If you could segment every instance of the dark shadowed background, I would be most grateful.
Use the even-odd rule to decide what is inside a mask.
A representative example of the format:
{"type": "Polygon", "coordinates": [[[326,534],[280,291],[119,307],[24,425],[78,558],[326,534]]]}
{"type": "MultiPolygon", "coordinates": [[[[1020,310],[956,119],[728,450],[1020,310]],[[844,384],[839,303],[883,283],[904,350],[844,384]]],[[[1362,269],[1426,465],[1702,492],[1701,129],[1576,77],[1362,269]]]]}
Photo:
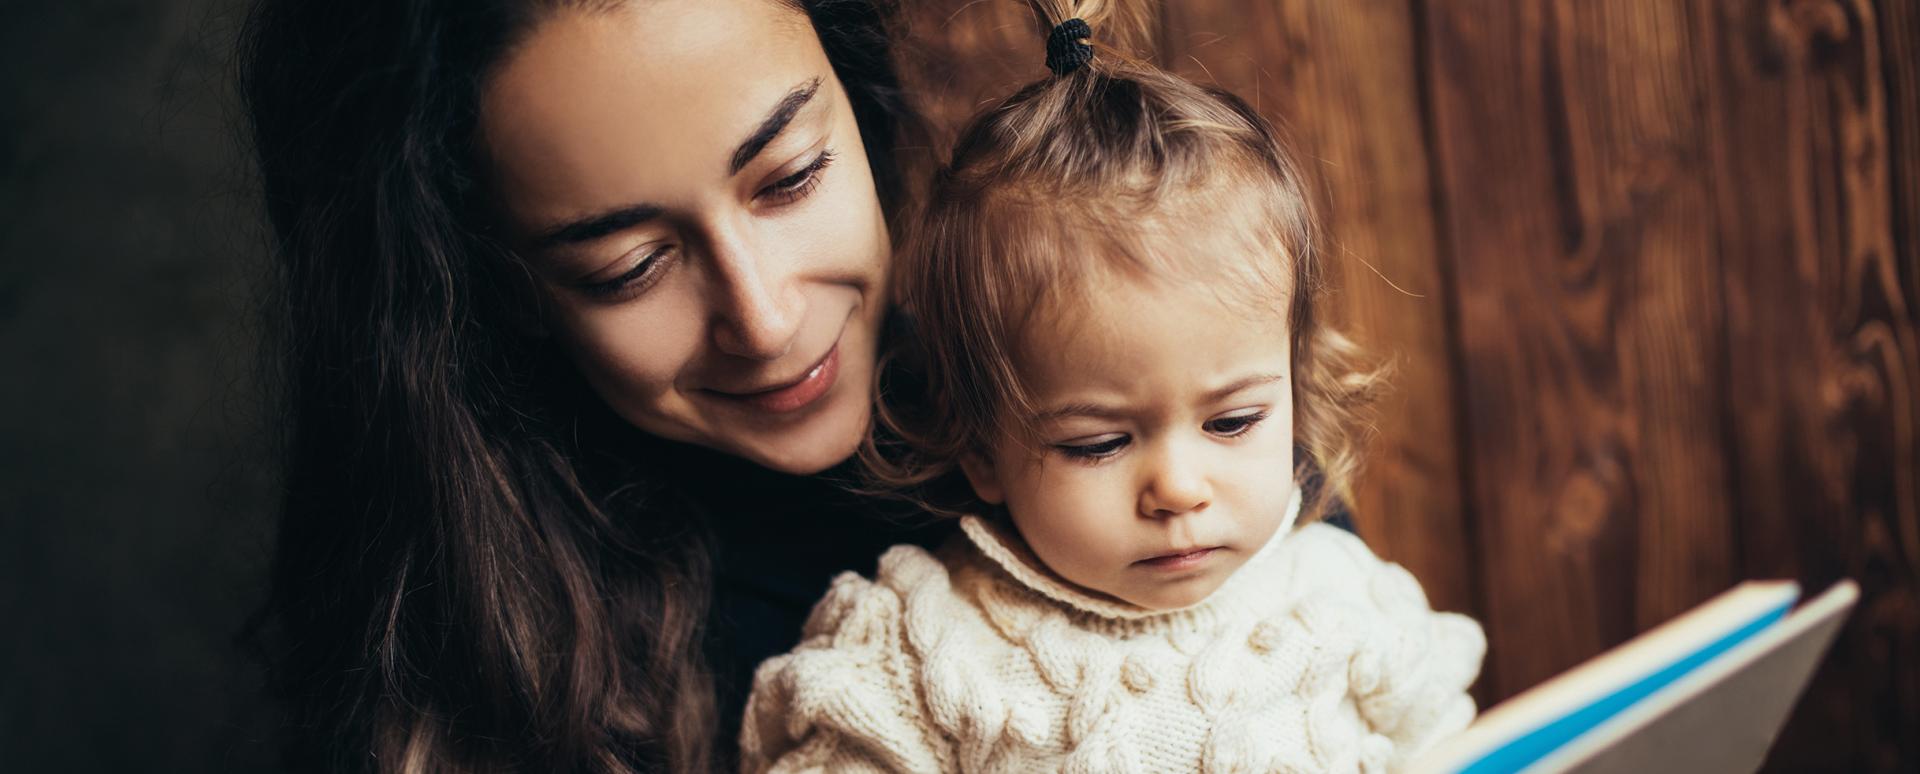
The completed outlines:
{"type": "MultiPolygon", "coordinates": [[[[1356,503],[1362,536],[1420,576],[1437,606],[1479,616],[1491,642],[1479,698],[1498,701],[1748,578],[1859,579],[1865,597],[1772,758],[1772,771],[1913,771],[1920,763],[1920,313],[1920,0],[1499,0],[1168,0],[1149,57],[1237,91],[1287,127],[1320,182],[1343,281],[1334,314],[1400,369],[1356,503]]],[[[270,541],[273,480],[251,304],[265,246],[227,84],[236,0],[78,0],[0,6],[0,596],[0,771],[246,771],[270,768],[272,715],[233,637],[259,596],[270,541]]],[[[911,0],[914,34],[908,76],[936,120],[949,126],[1012,85],[1042,74],[1038,38],[1011,0],[911,0]]]]}
{"type": "Polygon", "coordinates": [[[229,0],[79,0],[0,6],[0,652],[0,768],[9,771],[248,771],[268,768],[272,752],[260,742],[270,727],[257,673],[231,645],[244,615],[259,599],[270,534],[271,467],[262,457],[250,284],[263,268],[262,238],[224,79],[238,4],[229,0]]]}

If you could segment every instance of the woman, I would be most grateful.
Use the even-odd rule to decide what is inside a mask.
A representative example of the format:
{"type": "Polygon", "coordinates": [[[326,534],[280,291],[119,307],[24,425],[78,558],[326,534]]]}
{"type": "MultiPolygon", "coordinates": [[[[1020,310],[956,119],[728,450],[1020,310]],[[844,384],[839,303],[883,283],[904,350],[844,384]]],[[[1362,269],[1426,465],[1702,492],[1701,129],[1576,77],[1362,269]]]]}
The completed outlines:
{"type": "Polygon", "coordinates": [[[291,413],[282,519],[266,636],[292,717],[289,757],[298,767],[326,770],[706,771],[723,765],[753,664],[791,645],[807,608],[838,570],[862,567],[902,533],[856,508],[819,474],[849,457],[866,428],[890,247],[886,216],[904,188],[894,147],[911,122],[897,95],[882,9],[858,0],[461,0],[259,0],[247,28],[243,82],[278,252],[284,397],[291,413]]]}

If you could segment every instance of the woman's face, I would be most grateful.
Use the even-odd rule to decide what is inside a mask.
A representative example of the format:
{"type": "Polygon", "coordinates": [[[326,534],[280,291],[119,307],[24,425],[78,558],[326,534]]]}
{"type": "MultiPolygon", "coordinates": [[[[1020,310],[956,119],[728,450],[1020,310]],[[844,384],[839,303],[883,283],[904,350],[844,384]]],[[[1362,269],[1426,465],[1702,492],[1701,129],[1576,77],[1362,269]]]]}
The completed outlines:
{"type": "Polygon", "coordinates": [[[599,11],[563,11],[543,21],[504,59],[483,90],[480,125],[491,180],[518,250],[533,266],[547,299],[542,320],[599,395],[619,414],[647,433],[729,452],[776,470],[809,474],[847,458],[864,432],[891,246],[852,108],[804,14],[772,0],[646,0],[599,11]]]}

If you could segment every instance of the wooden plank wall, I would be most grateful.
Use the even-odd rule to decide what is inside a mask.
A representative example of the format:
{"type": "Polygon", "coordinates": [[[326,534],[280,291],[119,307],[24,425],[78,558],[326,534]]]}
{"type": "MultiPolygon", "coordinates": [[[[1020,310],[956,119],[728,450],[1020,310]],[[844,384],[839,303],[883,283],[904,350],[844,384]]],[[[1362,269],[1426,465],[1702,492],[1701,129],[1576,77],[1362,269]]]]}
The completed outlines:
{"type": "MultiPolygon", "coordinates": [[[[1356,505],[1362,536],[1421,577],[1437,607],[1471,612],[1487,626],[1491,650],[1478,697],[1498,701],[1676,614],[1744,578],[1793,577],[1816,589],[1842,576],[1859,580],[1866,596],[1771,758],[1769,770],[1897,771],[1920,765],[1920,409],[1920,0],[1635,1],[1631,0],[1178,0],[1160,5],[1160,29],[1145,55],[1182,74],[1233,89],[1286,129],[1314,173],[1340,268],[1339,321],[1398,369],[1356,505]]],[[[1023,4],[1010,0],[911,0],[907,82],[943,131],[1044,72],[1042,42],[1023,4]]]]}

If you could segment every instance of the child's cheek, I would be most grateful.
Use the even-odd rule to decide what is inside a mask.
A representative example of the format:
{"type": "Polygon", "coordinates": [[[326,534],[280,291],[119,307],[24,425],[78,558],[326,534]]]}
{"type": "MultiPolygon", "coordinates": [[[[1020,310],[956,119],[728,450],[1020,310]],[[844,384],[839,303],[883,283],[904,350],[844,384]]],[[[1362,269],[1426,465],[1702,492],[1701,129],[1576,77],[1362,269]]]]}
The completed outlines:
{"type": "Polygon", "coordinates": [[[1116,460],[1093,466],[1070,460],[1050,460],[1024,481],[1025,499],[1031,506],[1030,520],[1044,523],[1035,526],[1059,540],[1093,549],[1112,536],[1114,530],[1125,525],[1135,512],[1135,500],[1127,490],[1125,466],[1116,460]]]}

